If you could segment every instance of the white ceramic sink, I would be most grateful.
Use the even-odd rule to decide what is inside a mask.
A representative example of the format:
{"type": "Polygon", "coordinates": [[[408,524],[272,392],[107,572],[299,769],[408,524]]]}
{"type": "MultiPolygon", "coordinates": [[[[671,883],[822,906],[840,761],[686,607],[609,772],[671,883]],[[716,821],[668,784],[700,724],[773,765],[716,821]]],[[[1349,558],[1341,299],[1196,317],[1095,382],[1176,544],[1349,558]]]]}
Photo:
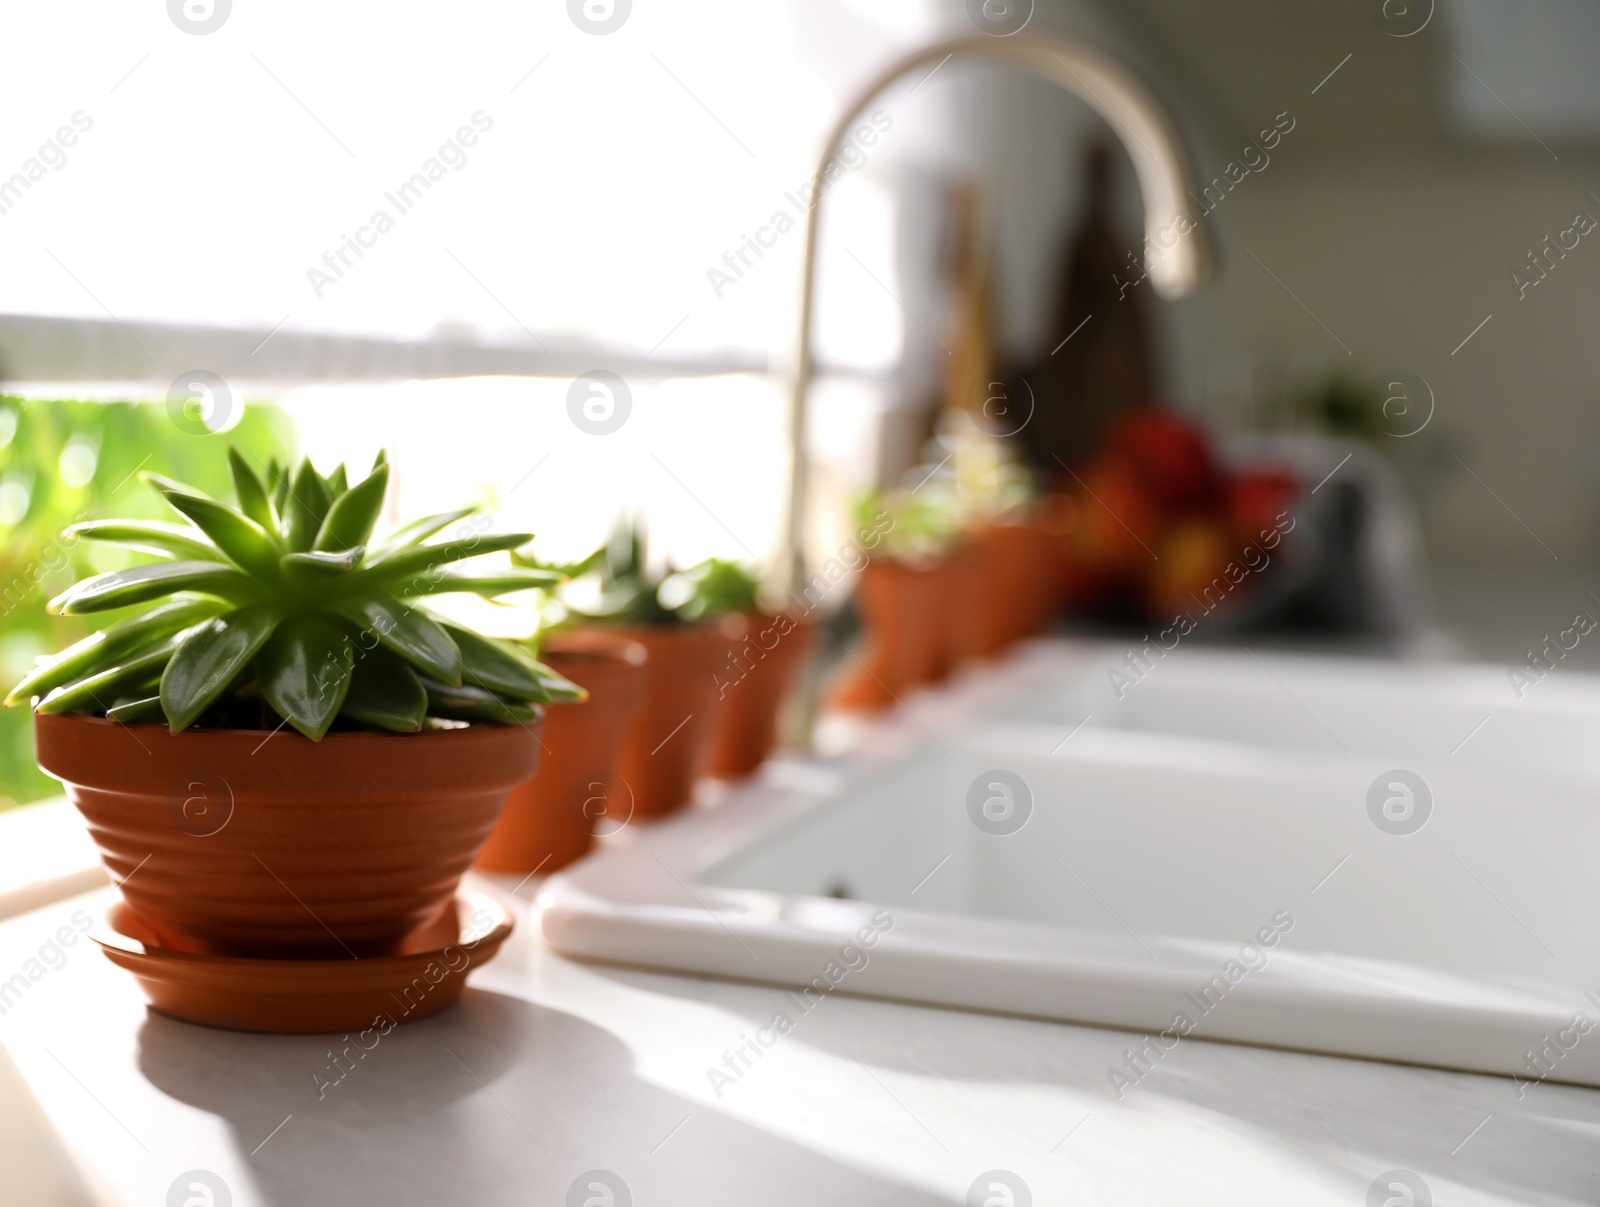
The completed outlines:
{"type": "Polygon", "coordinates": [[[1121,1093],[1185,1036],[1242,1041],[1600,1085],[1600,813],[1590,734],[1600,733],[1600,682],[1551,677],[1517,701],[1503,670],[1350,663],[1214,652],[1167,659],[1116,700],[1104,668],[1121,662],[1122,648],[1044,641],[951,689],[910,699],[909,714],[864,733],[858,751],[830,762],[778,764],[720,804],[649,829],[630,827],[609,849],[552,880],[542,901],[545,936],[567,954],[787,984],[1131,1028],[1138,1058],[1107,1073],[1121,1093]]]}

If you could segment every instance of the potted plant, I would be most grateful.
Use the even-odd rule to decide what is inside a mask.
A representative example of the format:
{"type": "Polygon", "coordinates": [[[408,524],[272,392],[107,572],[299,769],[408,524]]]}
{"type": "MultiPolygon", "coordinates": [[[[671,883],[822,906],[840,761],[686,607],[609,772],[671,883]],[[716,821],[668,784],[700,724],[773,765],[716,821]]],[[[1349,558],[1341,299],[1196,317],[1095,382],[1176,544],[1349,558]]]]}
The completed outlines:
{"type": "Polygon", "coordinates": [[[993,657],[1011,643],[1044,627],[1058,603],[1059,540],[1041,524],[1041,509],[1029,471],[1009,458],[1007,449],[997,440],[979,436],[953,442],[951,488],[960,531],[949,558],[958,573],[954,605],[950,608],[952,660],[993,657]]]}
{"type": "Polygon", "coordinates": [[[745,618],[745,636],[729,653],[716,678],[720,705],[710,741],[709,774],[728,780],[748,775],[761,765],[777,745],[780,711],[815,644],[815,624],[805,613],[764,609],[759,602],[760,583],[753,571],[738,562],[710,558],[668,581],[663,591],[683,597],[676,613],[691,622],[733,615],[745,618]]]}
{"type": "Polygon", "coordinates": [[[66,785],[133,913],[176,948],[225,955],[345,958],[387,953],[446,908],[513,786],[528,777],[536,764],[541,706],[582,692],[516,647],[439,619],[417,604],[421,598],[455,591],[492,597],[554,582],[551,572],[528,568],[469,570],[453,564],[527,543],[528,534],[489,535],[467,509],[423,518],[373,540],[390,472],[381,455],[368,477],[349,486],[343,466],[323,477],[305,460],[292,473],[273,462],[262,479],[235,449],[229,452],[237,506],[230,507],[158,475],[144,475],[186,523],[97,520],[73,526],[74,537],[121,543],[158,559],[82,580],[51,602],[65,613],[123,615],[38,668],[13,690],[7,702],[34,701],[38,762],[66,785]]]}
{"type": "Polygon", "coordinates": [[[648,652],[642,643],[596,628],[557,632],[542,641],[539,656],[548,667],[586,690],[587,700],[549,705],[543,730],[544,750],[534,777],[512,789],[503,812],[475,864],[486,872],[551,873],[588,853],[597,836],[618,830],[631,817],[632,801],[616,782],[616,768],[631,721],[643,701],[648,652]]]}
{"type": "Polygon", "coordinates": [[[651,573],[647,562],[646,537],[641,527],[623,520],[615,528],[605,547],[586,561],[597,597],[586,606],[569,602],[570,617],[582,627],[596,627],[641,643],[647,651],[642,701],[629,726],[617,765],[618,791],[630,795],[633,815],[647,818],[667,814],[689,802],[695,780],[705,771],[709,740],[718,710],[718,673],[743,633],[743,619],[733,615],[694,620],[662,600],[660,589],[667,575],[651,573]]]}
{"type": "Polygon", "coordinates": [[[868,495],[858,510],[861,516],[888,514],[894,522],[880,545],[881,552],[861,570],[855,596],[868,642],[867,652],[831,690],[832,702],[846,709],[888,708],[905,690],[944,679],[952,663],[953,600],[959,593],[960,567],[950,559],[959,529],[948,500],[914,490],[868,495]]]}
{"type": "Polygon", "coordinates": [[[982,658],[994,657],[1013,642],[1036,634],[1048,627],[1066,599],[1070,572],[1063,545],[1063,526],[1069,530],[1074,517],[1070,502],[1048,497],[988,519],[968,533],[961,548],[970,569],[963,588],[969,601],[963,621],[962,654],[982,658]]]}

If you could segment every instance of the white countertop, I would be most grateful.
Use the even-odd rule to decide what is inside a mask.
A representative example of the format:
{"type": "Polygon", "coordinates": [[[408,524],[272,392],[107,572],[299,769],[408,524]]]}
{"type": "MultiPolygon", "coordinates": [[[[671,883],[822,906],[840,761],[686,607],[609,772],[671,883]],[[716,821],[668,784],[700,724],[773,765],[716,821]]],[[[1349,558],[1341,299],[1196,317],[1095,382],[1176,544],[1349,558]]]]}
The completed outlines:
{"type": "MultiPolygon", "coordinates": [[[[1185,1039],[1119,1101],[1107,1075],[1139,1037],[1127,1033],[833,995],[817,1006],[718,1098],[707,1072],[786,1004],[782,989],[575,963],[548,951],[528,910],[529,884],[516,934],[445,1013],[396,1029],[319,1099],[317,1080],[330,1081],[330,1037],[271,1037],[207,1030],[147,1012],[134,981],[84,941],[0,1015],[0,1038],[82,1173],[109,1204],[185,1204],[167,1193],[179,1175],[199,1168],[221,1177],[235,1206],[584,1204],[591,1191],[567,1197],[577,1175],[600,1168],[621,1176],[638,1206],[964,1204],[977,1175],[1000,1168],[1021,1176],[1037,1205],[1291,1207],[1382,1205],[1398,1191],[1367,1197],[1379,1173],[1413,1170],[1443,1206],[1600,1203],[1600,1092],[1546,1083],[1520,1093],[1511,1080],[1185,1039]]],[[[84,860],[81,836],[50,825],[54,840],[16,813],[0,835],[0,863],[20,849],[46,898],[77,890],[84,860]]],[[[0,983],[9,979],[72,912],[110,899],[104,890],[0,921],[0,983]]],[[[39,1207],[8,1168],[29,1113],[7,1108],[3,1053],[0,1060],[0,1207],[39,1207]]]]}
{"type": "MultiPolygon", "coordinates": [[[[1519,1096],[1511,1080],[1185,1040],[1119,1101],[1107,1077],[1136,1037],[1106,1030],[836,996],[821,1002],[718,1098],[707,1072],[786,1004],[781,989],[574,963],[548,951],[526,911],[512,940],[442,1015],[397,1028],[319,1098],[318,1080],[331,1081],[329,1037],[269,1037],[209,1030],[148,1013],[132,979],[84,942],[0,1016],[0,1037],[87,1179],[115,1203],[163,1205],[177,1175],[199,1168],[222,1178],[235,1205],[583,1204],[592,1192],[567,1197],[577,1175],[597,1168],[621,1176],[637,1205],[963,1204],[977,1175],[999,1168],[1021,1176],[1035,1204],[1361,1206],[1376,1175],[1397,1168],[1415,1171],[1443,1205],[1600,1203],[1600,1092],[1544,1083],[1519,1096]]],[[[0,924],[0,980],[19,968],[75,909],[99,907],[105,892],[62,902],[0,924]]],[[[0,1204],[17,1191],[0,1176],[0,1204]]]]}

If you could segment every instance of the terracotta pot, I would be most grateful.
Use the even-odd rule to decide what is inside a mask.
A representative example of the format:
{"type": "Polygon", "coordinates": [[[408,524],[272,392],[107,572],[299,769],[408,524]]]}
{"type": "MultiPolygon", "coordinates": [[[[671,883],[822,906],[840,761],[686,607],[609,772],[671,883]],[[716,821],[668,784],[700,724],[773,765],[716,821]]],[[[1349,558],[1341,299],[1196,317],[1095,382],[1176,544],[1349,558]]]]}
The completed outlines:
{"type": "Polygon", "coordinates": [[[630,721],[642,701],[648,652],[641,643],[595,629],[554,636],[540,655],[543,662],[589,691],[587,701],[548,705],[542,738],[545,747],[537,774],[511,791],[504,812],[476,861],[477,868],[499,872],[552,872],[588,853],[597,834],[611,832],[627,823],[626,799],[612,791],[616,765],[630,721]]]}
{"type": "Polygon", "coordinates": [[[855,594],[870,645],[862,666],[849,671],[831,696],[839,707],[867,709],[889,707],[901,693],[944,677],[950,668],[950,609],[956,605],[950,590],[957,580],[946,559],[914,564],[878,558],[862,570],[855,594]]]}
{"type": "Polygon", "coordinates": [[[992,657],[1009,641],[1012,606],[1003,547],[993,536],[993,529],[986,528],[976,532],[952,559],[960,569],[954,588],[955,607],[950,610],[952,656],[956,662],[992,657]]]}
{"type": "Polygon", "coordinates": [[[451,903],[459,881],[494,825],[510,789],[533,773],[539,755],[538,726],[481,725],[409,735],[339,731],[315,743],[295,733],[192,729],[173,735],[160,725],[122,725],[99,718],[64,714],[35,717],[37,761],[46,772],[63,781],[131,910],[171,948],[211,954],[295,958],[361,957],[393,953],[408,934],[433,922],[451,903]]]}
{"type": "Polygon", "coordinates": [[[970,568],[957,552],[940,558],[928,568],[928,578],[917,604],[927,626],[924,668],[916,683],[939,683],[947,679],[957,661],[957,645],[952,636],[959,621],[962,608],[961,588],[970,568]]]}
{"type": "Polygon", "coordinates": [[[729,657],[719,678],[720,706],[712,737],[708,769],[710,774],[729,780],[747,775],[759,767],[777,746],[779,717],[785,701],[816,645],[816,625],[810,618],[792,613],[750,615],[746,636],[729,657]]]}
{"type": "Polygon", "coordinates": [[[1032,522],[993,525],[984,531],[983,540],[992,553],[999,611],[998,620],[1000,642],[991,652],[1013,641],[1035,634],[1047,624],[1059,600],[1060,584],[1059,556],[1055,537],[1032,522]]]}
{"type": "Polygon", "coordinates": [[[974,531],[951,560],[960,570],[954,589],[958,604],[951,614],[951,641],[956,660],[993,657],[1013,642],[1046,628],[1063,602],[1068,572],[1060,538],[1046,523],[1030,518],[1016,522],[988,524],[974,531]]]}
{"type": "Polygon", "coordinates": [[[717,677],[745,631],[743,617],[727,617],[722,621],[708,624],[608,627],[605,631],[643,643],[647,650],[642,704],[630,722],[617,765],[616,792],[622,800],[632,799],[632,816],[650,818],[665,815],[689,803],[695,781],[705,772],[709,741],[717,712],[719,688],[717,677]]]}

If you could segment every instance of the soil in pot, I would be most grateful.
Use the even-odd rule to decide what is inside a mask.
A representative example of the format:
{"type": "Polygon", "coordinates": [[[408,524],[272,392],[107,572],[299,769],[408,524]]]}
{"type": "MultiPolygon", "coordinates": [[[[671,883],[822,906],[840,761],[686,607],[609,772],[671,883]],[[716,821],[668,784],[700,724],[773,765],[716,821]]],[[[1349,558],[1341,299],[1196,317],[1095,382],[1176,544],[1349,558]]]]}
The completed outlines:
{"type": "Polygon", "coordinates": [[[604,631],[638,641],[648,650],[641,706],[630,722],[618,762],[615,792],[622,808],[631,800],[633,817],[649,818],[665,815],[690,802],[695,781],[704,773],[719,700],[718,674],[743,637],[746,622],[742,616],[729,616],[713,623],[607,627],[604,631]]]}
{"type": "Polygon", "coordinates": [[[730,655],[719,676],[720,705],[712,737],[709,774],[726,779],[740,778],[756,770],[777,746],[779,718],[785,702],[816,645],[816,625],[810,618],[790,613],[749,615],[746,637],[730,655]]]}
{"type": "Polygon", "coordinates": [[[629,797],[615,785],[616,764],[631,721],[642,701],[648,653],[643,644],[595,628],[553,636],[541,654],[541,661],[588,691],[587,701],[547,705],[540,767],[531,779],[511,790],[507,805],[475,864],[481,870],[513,873],[552,872],[587,853],[597,836],[618,830],[629,821],[629,797]]]}
{"type": "Polygon", "coordinates": [[[457,885],[491,831],[511,788],[530,777],[538,762],[538,722],[526,727],[483,724],[406,735],[335,731],[315,743],[287,729],[274,733],[193,728],[174,735],[160,725],[125,725],[95,717],[63,714],[35,716],[37,761],[46,772],[63,781],[131,910],[171,949],[223,955],[316,959],[358,958],[393,953],[409,933],[433,922],[452,903],[457,885]]]}

